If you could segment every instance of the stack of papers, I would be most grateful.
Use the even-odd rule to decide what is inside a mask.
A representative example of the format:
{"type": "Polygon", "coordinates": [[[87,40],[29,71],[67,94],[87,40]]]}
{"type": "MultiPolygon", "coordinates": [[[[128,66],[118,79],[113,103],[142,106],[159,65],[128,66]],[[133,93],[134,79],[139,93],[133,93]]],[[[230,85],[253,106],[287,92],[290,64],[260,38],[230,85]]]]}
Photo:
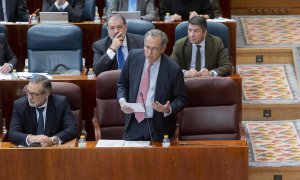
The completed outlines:
{"type": "Polygon", "coordinates": [[[133,141],[117,140],[110,140],[102,139],[97,142],[96,147],[149,147],[150,145],[150,141],[133,141]]]}

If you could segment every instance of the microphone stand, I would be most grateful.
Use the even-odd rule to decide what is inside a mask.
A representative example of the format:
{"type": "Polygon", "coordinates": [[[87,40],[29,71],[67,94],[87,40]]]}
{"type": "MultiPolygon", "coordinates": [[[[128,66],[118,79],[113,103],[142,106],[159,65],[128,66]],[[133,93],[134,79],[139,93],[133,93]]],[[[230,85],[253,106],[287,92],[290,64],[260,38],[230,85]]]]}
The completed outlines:
{"type": "Polygon", "coordinates": [[[146,110],[145,101],[143,95],[142,91],[141,93],[140,91],[140,97],[142,101],[144,109],[145,109],[145,118],[147,122],[149,134],[150,136],[150,144],[152,147],[153,143],[152,134],[150,128],[149,122],[146,110]]]}

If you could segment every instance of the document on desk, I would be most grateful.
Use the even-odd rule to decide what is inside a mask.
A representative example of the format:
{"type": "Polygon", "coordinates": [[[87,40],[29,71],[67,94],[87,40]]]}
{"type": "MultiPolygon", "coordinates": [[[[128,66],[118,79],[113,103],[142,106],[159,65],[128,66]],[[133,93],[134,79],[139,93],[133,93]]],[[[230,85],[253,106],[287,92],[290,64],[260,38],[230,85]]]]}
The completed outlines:
{"type": "Polygon", "coordinates": [[[135,112],[145,112],[145,110],[142,104],[140,103],[130,103],[124,102],[125,105],[131,107],[134,111],[135,112]]]}
{"type": "Polygon", "coordinates": [[[96,147],[146,147],[150,146],[150,141],[133,141],[117,140],[112,140],[102,139],[97,142],[96,147]]]}
{"type": "MultiPolygon", "coordinates": [[[[10,73],[6,73],[6,74],[0,72],[0,80],[11,80],[12,78],[10,73]]],[[[1,67],[1,66],[0,65],[0,67],[1,67]]]]}

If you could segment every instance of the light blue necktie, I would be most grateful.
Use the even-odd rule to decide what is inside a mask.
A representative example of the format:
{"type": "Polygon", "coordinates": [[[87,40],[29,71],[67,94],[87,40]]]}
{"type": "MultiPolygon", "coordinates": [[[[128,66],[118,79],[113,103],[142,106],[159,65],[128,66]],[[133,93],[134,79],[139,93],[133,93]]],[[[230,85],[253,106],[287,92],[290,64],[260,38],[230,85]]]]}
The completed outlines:
{"type": "Polygon", "coordinates": [[[43,115],[44,107],[40,107],[42,108],[37,108],[37,109],[39,113],[38,123],[37,128],[37,135],[44,134],[45,130],[44,132],[44,119],[43,115]]]}
{"type": "Polygon", "coordinates": [[[125,61],[124,58],[123,52],[122,51],[122,47],[124,46],[120,46],[117,51],[118,68],[121,69],[122,69],[125,61]]]}
{"type": "Polygon", "coordinates": [[[137,0],[128,0],[128,11],[136,11],[137,9],[137,0]]]}

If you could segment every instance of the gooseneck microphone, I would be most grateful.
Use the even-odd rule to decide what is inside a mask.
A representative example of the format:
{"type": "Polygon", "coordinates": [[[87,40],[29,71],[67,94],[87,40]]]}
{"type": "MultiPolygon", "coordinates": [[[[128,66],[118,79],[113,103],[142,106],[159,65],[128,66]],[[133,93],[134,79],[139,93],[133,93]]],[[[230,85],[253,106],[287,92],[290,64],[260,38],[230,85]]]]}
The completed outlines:
{"type": "Polygon", "coordinates": [[[140,92],[140,97],[142,101],[144,109],[145,109],[145,118],[147,122],[149,134],[150,136],[150,145],[153,145],[153,141],[151,132],[149,122],[147,115],[145,103],[145,98],[144,100],[143,94],[144,93],[140,92]]]}

